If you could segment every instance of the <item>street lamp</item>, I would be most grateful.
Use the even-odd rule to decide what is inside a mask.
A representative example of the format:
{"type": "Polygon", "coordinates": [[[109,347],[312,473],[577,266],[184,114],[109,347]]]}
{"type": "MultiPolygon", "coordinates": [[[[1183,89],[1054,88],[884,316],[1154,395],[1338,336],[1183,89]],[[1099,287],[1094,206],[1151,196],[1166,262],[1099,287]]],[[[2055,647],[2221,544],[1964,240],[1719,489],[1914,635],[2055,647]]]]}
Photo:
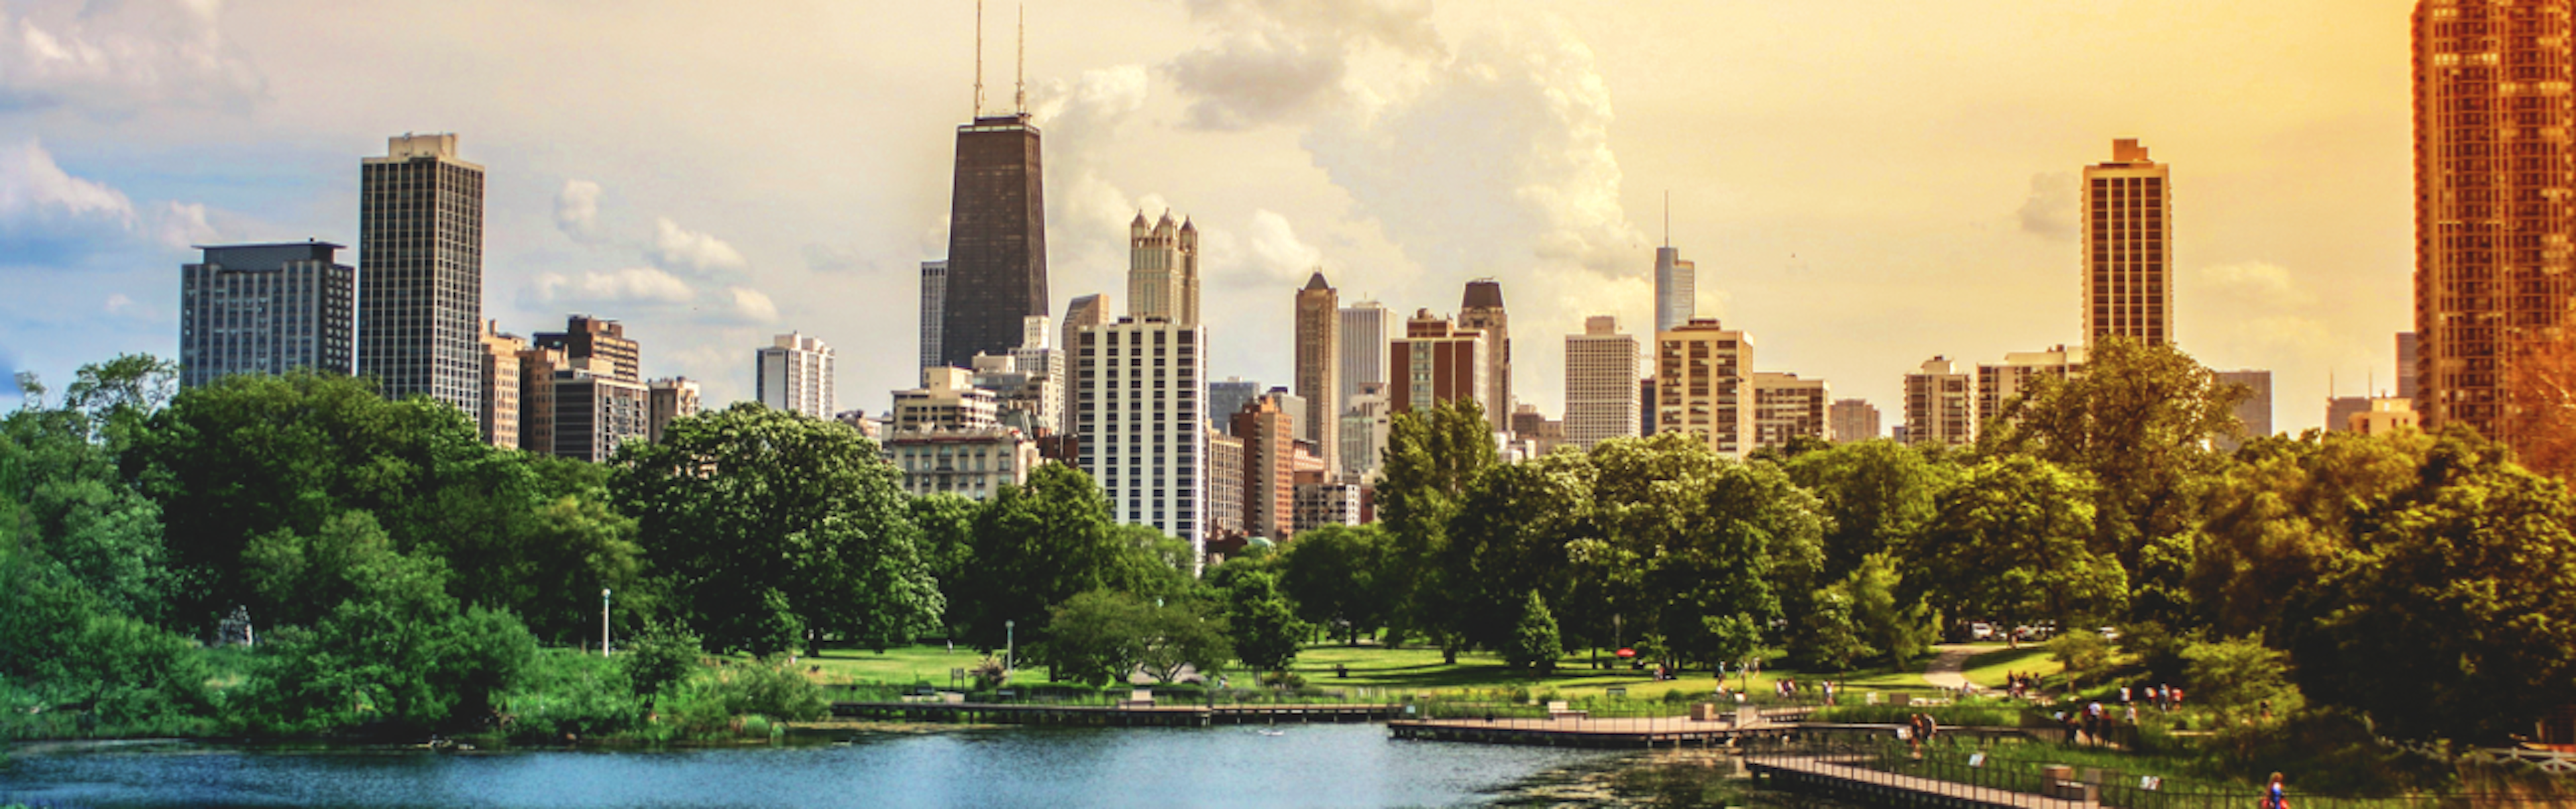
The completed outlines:
{"type": "Polygon", "coordinates": [[[1006,619],[1005,623],[1006,631],[1006,652],[1005,659],[1006,681],[1013,670],[1015,662],[1015,621],[1006,619]]]}
{"type": "Polygon", "coordinates": [[[611,590],[603,587],[602,594],[603,603],[602,614],[602,658],[609,657],[610,637],[610,602],[611,590]]]}

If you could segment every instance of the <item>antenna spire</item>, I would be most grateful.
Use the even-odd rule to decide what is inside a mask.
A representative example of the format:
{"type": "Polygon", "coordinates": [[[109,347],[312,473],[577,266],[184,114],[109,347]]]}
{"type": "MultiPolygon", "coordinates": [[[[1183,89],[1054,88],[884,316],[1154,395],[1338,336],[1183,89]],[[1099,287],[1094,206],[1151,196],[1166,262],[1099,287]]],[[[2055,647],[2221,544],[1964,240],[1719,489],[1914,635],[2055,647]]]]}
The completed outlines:
{"type": "Polygon", "coordinates": [[[1668,189],[1664,192],[1663,231],[1664,247],[1670,247],[1670,193],[1668,189]]]}
{"type": "Polygon", "coordinates": [[[1018,114],[1025,115],[1027,111],[1025,88],[1025,4],[1018,8],[1018,51],[1015,66],[1015,106],[1018,114]]]}
{"type": "Polygon", "coordinates": [[[982,63],[983,49],[983,0],[977,0],[976,9],[974,102],[973,117],[981,117],[983,97],[983,67],[982,63]]]}

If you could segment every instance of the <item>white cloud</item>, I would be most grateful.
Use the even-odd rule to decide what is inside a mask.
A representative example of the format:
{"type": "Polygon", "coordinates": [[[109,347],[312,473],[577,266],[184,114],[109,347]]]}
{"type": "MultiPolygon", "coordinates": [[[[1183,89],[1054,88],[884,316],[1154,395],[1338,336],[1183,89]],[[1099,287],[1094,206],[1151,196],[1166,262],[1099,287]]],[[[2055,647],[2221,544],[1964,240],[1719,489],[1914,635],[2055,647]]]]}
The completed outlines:
{"type": "Polygon", "coordinates": [[[1244,263],[1262,281],[1302,282],[1324,262],[1321,250],[1301,240],[1286,217],[1266,209],[1255,210],[1249,229],[1248,254],[1244,263]]]}
{"type": "Polygon", "coordinates": [[[42,2],[12,20],[7,6],[0,6],[0,110],[68,106],[96,115],[121,117],[145,108],[168,105],[211,107],[244,105],[265,96],[265,79],[220,33],[216,0],[134,0],[115,3],[42,2]]]}
{"type": "Polygon", "coordinates": [[[755,289],[744,287],[731,287],[730,292],[733,304],[733,312],[741,318],[760,323],[769,323],[777,321],[779,316],[774,302],[765,294],[755,289]]]}
{"type": "Polygon", "coordinates": [[[633,267],[606,272],[584,272],[577,278],[551,273],[541,276],[536,285],[543,300],[622,301],[681,303],[695,299],[695,293],[685,282],[658,269],[647,267],[633,267]]]}
{"type": "Polygon", "coordinates": [[[555,213],[556,223],[560,231],[577,242],[594,243],[599,240],[601,232],[598,220],[601,186],[595,182],[570,178],[557,194],[555,213]]]}
{"type": "Polygon", "coordinates": [[[688,269],[700,272],[715,270],[742,270],[747,263],[742,255],[730,245],[708,234],[684,230],[668,217],[656,219],[656,233],[651,255],[657,263],[667,268],[688,269]]]}
{"type": "Polygon", "coordinates": [[[103,310],[111,314],[119,314],[134,306],[134,301],[127,295],[120,293],[112,293],[105,299],[103,310]]]}
{"type": "Polygon", "coordinates": [[[61,219],[108,219],[130,228],[136,217],[135,207],[125,194],[104,184],[72,176],[62,169],[39,141],[32,139],[17,147],[0,146],[0,230],[27,223],[61,219]]]}
{"type": "Polygon", "coordinates": [[[199,203],[166,202],[159,214],[158,234],[161,245],[176,250],[185,250],[195,245],[212,244],[223,241],[220,230],[208,222],[208,207],[199,203]]]}

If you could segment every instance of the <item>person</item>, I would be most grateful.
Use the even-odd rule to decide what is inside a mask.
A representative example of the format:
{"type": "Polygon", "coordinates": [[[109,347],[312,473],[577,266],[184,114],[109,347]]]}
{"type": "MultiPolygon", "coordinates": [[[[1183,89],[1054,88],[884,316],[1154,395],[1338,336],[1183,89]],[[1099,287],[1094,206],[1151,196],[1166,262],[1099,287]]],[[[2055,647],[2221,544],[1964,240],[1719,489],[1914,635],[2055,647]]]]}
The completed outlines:
{"type": "Polygon", "coordinates": [[[1927,712],[1921,715],[1921,728],[1920,735],[1924,744],[1929,745],[1936,741],[1939,728],[1936,718],[1927,712]]]}
{"type": "Polygon", "coordinates": [[[2125,705],[2130,704],[2132,699],[2131,687],[2123,685],[2119,691],[2119,698],[2121,703],[2125,705]]]}
{"type": "Polygon", "coordinates": [[[1900,736],[1907,740],[1911,757],[1919,759],[1921,755],[1922,735],[1921,731],[1923,714],[1919,713],[1910,714],[1904,727],[1900,728],[1899,732],[1900,736]]]}
{"type": "Polygon", "coordinates": [[[2124,706],[2124,721],[2133,726],[2137,723],[2137,707],[2134,703],[2124,706]]]}
{"type": "Polygon", "coordinates": [[[2283,773],[2273,772],[2269,777],[2266,793],[2261,804],[2261,809],[2289,809],[2289,804],[2286,799],[2283,773]]]}

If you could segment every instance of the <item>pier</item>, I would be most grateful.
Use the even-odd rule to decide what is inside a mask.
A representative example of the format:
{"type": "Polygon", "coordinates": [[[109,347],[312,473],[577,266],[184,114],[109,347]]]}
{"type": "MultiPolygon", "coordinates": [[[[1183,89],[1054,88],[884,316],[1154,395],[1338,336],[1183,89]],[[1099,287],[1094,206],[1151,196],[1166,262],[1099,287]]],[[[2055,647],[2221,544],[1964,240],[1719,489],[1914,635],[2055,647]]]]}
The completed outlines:
{"type": "Polygon", "coordinates": [[[1405,707],[1397,704],[1197,704],[1054,705],[1045,704],[914,702],[834,702],[830,709],[836,717],[886,721],[1114,727],[1202,727],[1214,725],[1381,722],[1401,716],[1405,707]]]}
{"type": "Polygon", "coordinates": [[[1852,757],[1800,755],[1749,756],[1744,765],[1754,778],[1779,789],[1842,798],[1872,806],[1919,807],[1926,809],[2092,809],[2101,805],[2083,784],[2061,784],[2070,793],[2067,798],[1881,771],[1858,766],[1852,757]]]}

